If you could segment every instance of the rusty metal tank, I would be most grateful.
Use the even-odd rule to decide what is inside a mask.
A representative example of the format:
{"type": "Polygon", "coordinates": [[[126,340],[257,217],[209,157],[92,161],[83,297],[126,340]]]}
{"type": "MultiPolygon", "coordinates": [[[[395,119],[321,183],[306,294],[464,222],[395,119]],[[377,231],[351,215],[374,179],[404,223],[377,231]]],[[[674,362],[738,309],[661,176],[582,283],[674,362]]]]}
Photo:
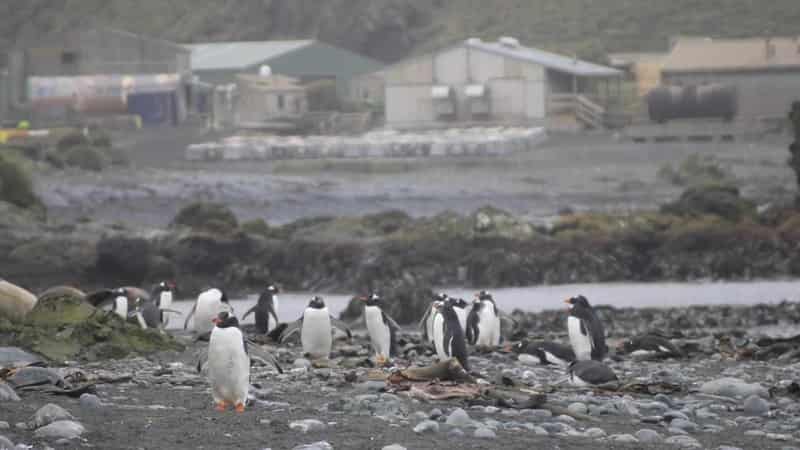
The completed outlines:
{"type": "Polygon", "coordinates": [[[727,84],[710,83],[706,84],[681,86],[660,86],[650,91],[646,98],[650,120],[661,124],[674,119],[705,118],[718,118],[728,121],[732,121],[738,113],[738,92],[735,86],[727,84]]]}

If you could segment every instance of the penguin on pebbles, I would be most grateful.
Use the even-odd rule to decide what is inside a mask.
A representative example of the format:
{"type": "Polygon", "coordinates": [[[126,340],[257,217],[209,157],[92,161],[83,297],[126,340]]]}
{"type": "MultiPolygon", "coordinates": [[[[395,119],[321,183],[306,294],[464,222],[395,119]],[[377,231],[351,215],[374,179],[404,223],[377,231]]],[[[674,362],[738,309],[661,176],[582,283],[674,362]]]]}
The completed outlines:
{"type": "Polygon", "coordinates": [[[470,371],[465,336],[462,328],[454,304],[458,301],[451,298],[443,302],[434,305],[438,313],[435,317],[433,326],[434,342],[438,358],[442,361],[452,358],[456,358],[467,373],[470,371]]]}
{"type": "Polygon", "coordinates": [[[589,303],[585,296],[579,295],[580,296],[570,298],[564,301],[569,305],[569,315],[567,320],[567,324],[570,343],[574,351],[577,360],[593,360],[600,361],[605,357],[608,352],[608,348],[606,344],[604,327],[589,303]]]}
{"type": "Polygon", "coordinates": [[[611,385],[619,382],[618,377],[610,367],[601,362],[592,360],[580,360],[572,362],[569,366],[568,373],[570,382],[576,386],[592,386],[611,385]]]}
{"type": "Polygon", "coordinates": [[[314,295],[305,309],[302,316],[296,321],[286,326],[279,338],[279,342],[283,342],[290,336],[299,331],[301,336],[302,351],[312,359],[324,359],[329,357],[332,347],[333,327],[339,328],[347,334],[348,339],[352,339],[352,333],[345,323],[331,316],[323,298],[314,295]]]}
{"type": "Polygon", "coordinates": [[[635,357],[658,359],[675,357],[676,358],[683,357],[683,352],[675,346],[672,342],[665,338],[654,334],[644,334],[627,339],[623,341],[618,345],[617,350],[619,353],[628,354],[635,357]]]}
{"type": "Polygon", "coordinates": [[[279,324],[277,315],[278,305],[278,295],[279,289],[274,285],[269,285],[259,297],[256,304],[242,316],[243,322],[250,313],[255,313],[255,324],[257,332],[263,334],[268,334],[271,330],[275,330],[279,324]]]}
{"type": "Polygon", "coordinates": [[[199,294],[195,303],[186,318],[184,324],[184,329],[187,329],[190,320],[194,315],[194,330],[201,338],[213,330],[214,325],[212,321],[222,311],[233,311],[225,292],[216,288],[211,288],[199,294]]]}
{"type": "Polygon", "coordinates": [[[250,384],[250,360],[247,345],[237,319],[230,310],[222,310],[211,322],[212,328],[209,340],[207,367],[212,396],[218,411],[225,411],[229,405],[233,406],[236,412],[240,413],[244,412],[250,384]]]}
{"type": "Polygon", "coordinates": [[[433,300],[426,310],[419,324],[419,327],[422,332],[423,341],[427,342],[431,344],[435,344],[435,340],[433,334],[435,316],[438,314],[438,310],[435,306],[442,303],[448,299],[447,293],[437,293],[433,298],[433,300]]]}
{"type": "Polygon", "coordinates": [[[467,318],[466,335],[468,342],[479,347],[496,347],[500,344],[501,334],[499,313],[493,296],[488,291],[481,291],[475,294],[475,300],[467,318]]]}
{"type": "Polygon", "coordinates": [[[397,334],[400,327],[382,308],[382,299],[376,292],[367,297],[359,297],[365,303],[364,318],[370,338],[372,347],[376,355],[376,361],[379,365],[383,365],[389,362],[391,358],[397,354],[397,334]]]}
{"type": "Polygon", "coordinates": [[[568,366],[571,362],[575,361],[575,354],[571,346],[549,341],[545,341],[529,342],[524,340],[511,346],[511,351],[518,354],[528,354],[537,357],[542,365],[556,365],[564,367],[568,366]]]}

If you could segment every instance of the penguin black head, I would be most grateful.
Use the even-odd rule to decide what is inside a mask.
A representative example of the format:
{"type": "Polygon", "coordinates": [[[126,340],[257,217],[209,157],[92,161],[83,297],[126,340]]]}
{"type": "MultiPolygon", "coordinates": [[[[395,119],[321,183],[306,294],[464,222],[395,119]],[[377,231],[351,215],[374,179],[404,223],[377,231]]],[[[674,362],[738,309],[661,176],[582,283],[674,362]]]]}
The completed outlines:
{"type": "Polygon", "coordinates": [[[160,292],[167,292],[172,291],[176,289],[176,285],[174,282],[170,281],[162,281],[156,285],[153,289],[153,291],[157,293],[160,292]]]}
{"type": "Polygon", "coordinates": [[[468,303],[463,299],[462,298],[454,299],[451,298],[452,304],[453,307],[464,308],[468,307],[468,303]]]}
{"type": "Polygon", "coordinates": [[[221,294],[220,301],[223,303],[229,304],[229,300],[225,291],[221,289],[219,289],[221,294]]]}
{"type": "Polygon", "coordinates": [[[238,327],[239,325],[238,319],[227,311],[221,311],[216,318],[212,319],[212,321],[216,327],[221,328],[238,327]]]}
{"type": "Polygon", "coordinates": [[[475,294],[476,299],[480,301],[487,300],[493,300],[493,296],[490,292],[485,290],[482,290],[475,294]]]}
{"type": "Polygon", "coordinates": [[[371,294],[367,297],[360,297],[359,299],[364,302],[366,306],[380,306],[382,301],[382,299],[378,294],[373,292],[372,294],[371,294]]]}
{"type": "Polygon", "coordinates": [[[569,298],[564,302],[568,304],[570,309],[577,307],[582,308],[591,309],[590,305],[587,298],[581,295],[569,298]]]}
{"type": "Polygon", "coordinates": [[[310,301],[308,306],[311,308],[317,309],[321,309],[325,308],[325,304],[323,298],[319,296],[314,296],[310,301]]]}
{"type": "Polygon", "coordinates": [[[527,340],[522,340],[522,341],[515,343],[514,344],[510,346],[510,350],[514,353],[519,354],[524,352],[528,345],[528,344],[527,340]]]}

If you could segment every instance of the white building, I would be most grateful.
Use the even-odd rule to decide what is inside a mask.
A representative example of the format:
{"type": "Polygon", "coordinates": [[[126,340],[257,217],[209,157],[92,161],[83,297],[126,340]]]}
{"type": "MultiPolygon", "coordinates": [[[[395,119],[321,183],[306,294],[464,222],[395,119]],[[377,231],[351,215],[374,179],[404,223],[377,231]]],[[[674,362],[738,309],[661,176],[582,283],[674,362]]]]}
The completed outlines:
{"type": "Polygon", "coordinates": [[[615,69],[523,46],[515,38],[503,37],[492,43],[473,38],[436,52],[407,59],[380,71],[385,84],[386,125],[398,129],[450,126],[454,124],[489,123],[524,125],[542,125],[551,117],[564,115],[581,116],[577,111],[578,96],[602,105],[604,100],[597,97],[599,92],[608,97],[610,80],[618,81],[623,74],[615,69]]]}

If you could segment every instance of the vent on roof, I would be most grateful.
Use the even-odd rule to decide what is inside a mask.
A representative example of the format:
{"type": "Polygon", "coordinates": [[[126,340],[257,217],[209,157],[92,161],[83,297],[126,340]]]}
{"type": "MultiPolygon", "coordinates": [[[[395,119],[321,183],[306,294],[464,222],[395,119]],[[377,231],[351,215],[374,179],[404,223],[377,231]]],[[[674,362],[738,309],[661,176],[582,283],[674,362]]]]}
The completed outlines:
{"type": "Polygon", "coordinates": [[[269,77],[272,75],[272,71],[270,66],[268,65],[261,65],[259,69],[259,76],[264,77],[269,77]]]}
{"type": "Polygon", "coordinates": [[[516,48],[520,47],[520,45],[519,41],[515,38],[507,36],[503,36],[498,39],[499,43],[503,46],[511,48],[516,48]]]}
{"type": "Polygon", "coordinates": [[[478,44],[482,43],[482,40],[479,38],[475,37],[471,37],[471,38],[466,39],[466,43],[469,44],[478,44]]]}

